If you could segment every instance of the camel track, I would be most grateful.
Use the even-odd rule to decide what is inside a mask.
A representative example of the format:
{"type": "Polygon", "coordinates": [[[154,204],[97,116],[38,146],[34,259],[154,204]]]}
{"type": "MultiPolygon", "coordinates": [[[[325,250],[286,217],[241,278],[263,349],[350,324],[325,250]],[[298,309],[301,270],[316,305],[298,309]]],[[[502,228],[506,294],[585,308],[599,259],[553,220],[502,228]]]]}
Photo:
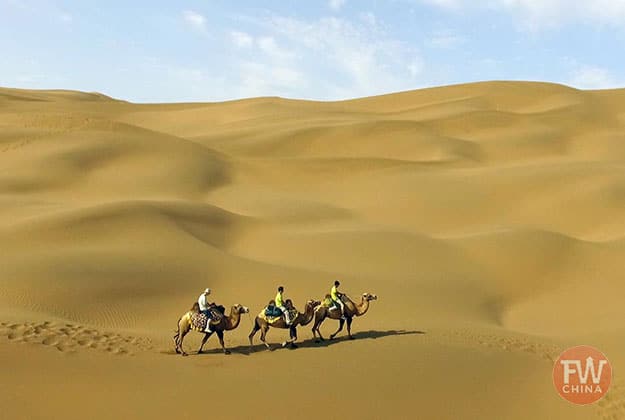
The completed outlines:
{"type": "Polygon", "coordinates": [[[66,324],[47,322],[40,322],[10,323],[0,322],[0,343],[6,340],[11,343],[30,343],[53,347],[64,353],[71,353],[85,349],[105,352],[117,355],[133,355],[139,352],[151,350],[153,346],[150,339],[133,336],[125,336],[117,333],[105,332],[90,327],[74,324],[66,324]]]}
{"type": "Polygon", "coordinates": [[[459,329],[449,331],[442,334],[443,338],[452,343],[477,345],[491,348],[495,350],[511,352],[519,352],[531,354],[553,363],[562,351],[562,347],[554,343],[539,342],[531,338],[531,336],[520,336],[512,335],[504,336],[495,333],[481,332],[470,330],[459,329]]]}

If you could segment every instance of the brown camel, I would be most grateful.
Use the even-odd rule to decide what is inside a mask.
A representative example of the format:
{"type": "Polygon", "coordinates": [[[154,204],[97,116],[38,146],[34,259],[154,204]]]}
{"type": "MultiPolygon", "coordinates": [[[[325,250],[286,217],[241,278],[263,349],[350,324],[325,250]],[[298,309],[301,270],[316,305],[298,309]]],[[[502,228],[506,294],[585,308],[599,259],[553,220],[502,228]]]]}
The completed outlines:
{"type": "Polygon", "coordinates": [[[316,308],[314,316],[315,320],[314,325],[312,329],[313,335],[317,342],[324,339],[321,334],[319,328],[323,321],[327,318],[338,320],[340,322],[338,330],[329,336],[332,340],[343,328],[345,321],[347,322],[347,327],[348,335],[350,339],[354,338],[351,333],[351,324],[354,317],[358,316],[362,316],[369,310],[369,302],[373,300],[377,300],[377,296],[369,293],[363,293],[360,304],[355,304],[350,298],[345,295],[342,295],[342,300],[344,304],[345,319],[341,318],[340,311],[338,310],[331,310],[327,305],[321,305],[316,308]]]}
{"type": "MultiPolygon", "coordinates": [[[[290,340],[283,342],[282,347],[290,346],[292,348],[297,348],[295,342],[297,339],[297,331],[296,327],[299,325],[305,326],[311,322],[314,316],[314,311],[317,306],[320,305],[320,301],[310,300],[306,303],[304,313],[298,312],[296,317],[293,318],[291,325],[287,325],[283,315],[272,323],[268,322],[264,313],[265,309],[256,317],[252,331],[249,335],[250,347],[252,350],[253,346],[253,338],[260,329],[261,333],[260,339],[267,348],[267,349],[272,350],[271,346],[265,340],[267,333],[270,327],[284,329],[289,329],[290,335],[290,340]]],[[[288,308],[292,306],[290,299],[286,301],[286,307],[288,308]]]]}
{"type": "MultiPolygon", "coordinates": [[[[200,312],[196,302],[190,310],[179,319],[177,332],[174,336],[175,347],[176,353],[187,356],[183,349],[183,342],[184,338],[189,331],[194,330],[204,334],[204,338],[198,351],[198,354],[202,353],[202,349],[205,344],[212,334],[205,331],[192,323],[192,316],[200,312]]],[[[240,315],[244,313],[249,313],[249,308],[238,304],[232,306],[229,316],[224,316],[217,322],[211,322],[211,330],[217,334],[224,353],[230,355],[230,351],[225,348],[223,337],[225,331],[236,329],[240,322],[240,315]]]]}

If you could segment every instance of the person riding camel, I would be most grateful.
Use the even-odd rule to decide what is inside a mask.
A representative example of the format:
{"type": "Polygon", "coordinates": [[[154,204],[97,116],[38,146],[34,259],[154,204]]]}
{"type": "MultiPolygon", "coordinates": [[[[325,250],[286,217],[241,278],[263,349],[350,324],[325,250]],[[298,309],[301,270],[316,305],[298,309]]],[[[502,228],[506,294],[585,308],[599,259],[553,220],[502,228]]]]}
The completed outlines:
{"type": "Polygon", "coordinates": [[[283,297],[284,287],[279,285],[278,290],[275,299],[275,304],[278,309],[285,315],[285,321],[287,325],[291,324],[290,314],[284,304],[285,304],[283,297]]]}
{"type": "Polygon", "coordinates": [[[205,332],[210,333],[214,332],[210,328],[210,323],[213,316],[212,310],[215,306],[215,302],[209,302],[208,297],[211,293],[211,288],[206,288],[204,292],[199,296],[198,301],[199,308],[201,313],[207,316],[207,321],[206,325],[205,332]]]}
{"type": "Polygon", "coordinates": [[[344,305],[341,298],[342,298],[342,293],[338,291],[338,287],[340,286],[340,282],[338,280],[334,282],[334,285],[331,290],[330,294],[332,301],[337,309],[340,309],[341,315],[341,317],[344,321],[346,318],[344,312],[344,305]]]}

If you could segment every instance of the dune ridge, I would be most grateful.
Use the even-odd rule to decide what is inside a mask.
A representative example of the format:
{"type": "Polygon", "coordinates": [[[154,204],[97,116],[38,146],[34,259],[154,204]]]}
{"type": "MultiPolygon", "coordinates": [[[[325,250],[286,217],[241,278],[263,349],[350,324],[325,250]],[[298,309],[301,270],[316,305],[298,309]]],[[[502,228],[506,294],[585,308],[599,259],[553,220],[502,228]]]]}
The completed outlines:
{"type": "MultiPolygon", "coordinates": [[[[202,104],[134,104],[95,93],[0,88],[0,268],[0,367],[15,366],[0,399],[13,418],[37,418],[54,411],[65,418],[78,418],[82,411],[63,408],[76,388],[68,383],[52,390],[70,372],[77,384],[89,385],[93,418],[123,416],[160,418],[192,412],[176,403],[204,385],[208,376],[225,386],[212,395],[216,414],[247,419],[275,393],[254,384],[281,368],[289,372],[291,382],[309,385],[306,399],[291,385],[280,390],[303,417],[314,417],[322,407],[341,405],[345,417],[508,418],[625,418],[625,386],[618,376],[608,396],[596,406],[574,407],[559,399],[551,385],[551,366],[560,351],[573,344],[592,344],[607,353],[617,373],[623,361],[622,263],[625,252],[625,90],[583,91],[560,85],[529,82],[486,82],[418,90],[337,102],[304,101],[271,97],[202,104]],[[310,298],[322,298],[337,277],[353,298],[366,291],[379,295],[367,315],[354,321],[357,340],[315,344],[308,327],[299,329],[301,350],[247,353],[247,337],[252,319],[244,316],[239,329],[226,333],[226,343],[235,353],[225,361],[212,337],[207,356],[174,357],[171,337],[177,320],[205,287],[212,287],[215,299],[228,307],[239,302],[257,313],[282,283],[299,308],[310,298]],[[36,407],[24,406],[24,388],[49,396],[36,407]],[[341,372],[350,383],[349,389],[333,392],[327,381],[341,372]],[[379,402],[381,389],[394,389],[384,402],[379,402]],[[42,366],[46,366],[46,381],[35,381],[42,366]],[[94,384],[87,373],[92,369],[99,377],[94,384]],[[250,405],[236,405],[240,393],[250,405]]],[[[201,336],[191,333],[185,343],[189,350],[197,346],[201,336]]],[[[271,330],[268,340],[278,343],[287,333],[271,330]]],[[[336,326],[327,321],[322,329],[327,336],[336,326]]]]}

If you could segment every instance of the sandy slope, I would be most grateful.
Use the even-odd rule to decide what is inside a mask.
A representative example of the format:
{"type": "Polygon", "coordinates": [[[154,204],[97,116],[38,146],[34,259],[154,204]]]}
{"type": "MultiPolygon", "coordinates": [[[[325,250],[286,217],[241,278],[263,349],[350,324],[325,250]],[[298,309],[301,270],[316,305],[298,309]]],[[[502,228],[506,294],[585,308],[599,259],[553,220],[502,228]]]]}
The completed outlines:
{"type": "MultiPolygon", "coordinates": [[[[378,418],[384,415],[407,418],[625,418],[625,385],[618,376],[624,360],[623,262],[625,250],[625,91],[580,91],[552,84],[499,82],[455,86],[329,103],[262,98],[214,104],[136,105],[89,93],[0,89],[0,397],[3,414],[11,418],[181,418],[208,414],[226,418],[273,417],[378,418]],[[174,356],[171,339],[176,321],[205,286],[213,287],[215,300],[227,305],[242,303],[257,313],[281,283],[300,307],[308,298],[320,298],[337,277],[353,297],[367,291],[380,295],[366,316],[353,322],[358,340],[314,344],[309,327],[300,329],[301,349],[249,353],[246,343],[252,320],[245,316],[239,328],[225,337],[234,354],[221,356],[211,340],[209,355],[174,356]],[[616,374],[614,387],[604,401],[592,407],[575,407],[558,398],[551,384],[551,365],[561,350],[573,344],[593,344],[608,354],[616,374]]],[[[188,351],[198,346],[200,336],[192,332],[185,341],[188,351]]],[[[278,344],[287,334],[272,329],[268,338],[278,344]]],[[[321,330],[327,335],[337,325],[331,320],[321,330]]]]}

